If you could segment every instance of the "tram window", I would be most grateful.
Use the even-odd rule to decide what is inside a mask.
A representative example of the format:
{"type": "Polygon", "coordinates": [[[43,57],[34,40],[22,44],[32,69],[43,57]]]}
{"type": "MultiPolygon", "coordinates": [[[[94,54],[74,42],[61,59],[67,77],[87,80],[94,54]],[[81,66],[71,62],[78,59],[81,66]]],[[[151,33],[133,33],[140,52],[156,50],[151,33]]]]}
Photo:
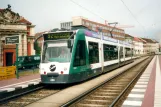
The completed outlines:
{"type": "Polygon", "coordinates": [[[43,48],[42,61],[42,63],[45,63],[47,59],[45,56],[46,51],[47,47],[47,43],[45,41],[43,48]]]}
{"type": "Polygon", "coordinates": [[[103,46],[104,52],[104,61],[106,61],[118,59],[118,50],[117,46],[108,45],[104,44],[103,46]]]}
{"type": "Polygon", "coordinates": [[[120,58],[123,58],[123,47],[120,47],[120,58]]]}
{"type": "Polygon", "coordinates": [[[129,48],[125,48],[125,57],[131,57],[132,55],[132,50],[129,48]]]}
{"type": "Polygon", "coordinates": [[[132,47],[132,56],[134,56],[134,49],[132,47]]]}
{"type": "Polygon", "coordinates": [[[98,43],[93,42],[89,42],[88,44],[89,54],[89,63],[91,64],[100,62],[99,61],[99,52],[98,43]]]}
{"type": "Polygon", "coordinates": [[[77,47],[76,45],[76,50],[74,60],[73,66],[75,67],[78,66],[82,66],[86,65],[86,56],[85,45],[85,41],[83,40],[78,40],[77,47]]]}

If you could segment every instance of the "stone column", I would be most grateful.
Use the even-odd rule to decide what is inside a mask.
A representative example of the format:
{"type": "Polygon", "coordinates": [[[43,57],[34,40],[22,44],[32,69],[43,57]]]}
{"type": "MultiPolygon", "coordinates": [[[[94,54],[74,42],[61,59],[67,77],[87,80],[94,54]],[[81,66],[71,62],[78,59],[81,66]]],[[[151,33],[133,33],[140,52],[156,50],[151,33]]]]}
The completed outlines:
{"type": "Polygon", "coordinates": [[[27,56],[27,36],[28,35],[24,34],[24,48],[23,46],[24,50],[24,56],[27,56]]]}
{"type": "Polygon", "coordinates": [[[3,50],[2,46],[2,42],[1,37],[3,35],[0,35],[0,66],[3,66],[3,53],[2,55],[3,51],[2,48],[3,50]]]}
{"type": "Polygon", "coordinates": [[[20,42],[18,46],[18,56],[23,56],[22,53],[23,45],[22,47],[23,41],[23,34],[19,34],[20,38],[20,42]]]}
{"type": "Polygon", "coordinates": [[[34,44],[34,39],[32,39],[31,46],[31,55],[35,55],[34,44]]]}

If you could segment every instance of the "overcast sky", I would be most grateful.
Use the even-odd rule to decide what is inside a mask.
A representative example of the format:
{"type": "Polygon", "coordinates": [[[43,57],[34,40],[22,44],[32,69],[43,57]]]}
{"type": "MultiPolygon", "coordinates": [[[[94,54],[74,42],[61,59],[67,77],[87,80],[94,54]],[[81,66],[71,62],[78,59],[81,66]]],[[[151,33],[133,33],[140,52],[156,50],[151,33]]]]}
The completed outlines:
{"type": "Polygon", "coordinates": [[[161,0],[0,0],[0,8],[6,8],[8,3],[9,4],[13,7],[10,8],[15,12],[26,18],[28,20],[34,25],[36,25],[35,30],[35,32],[39,32],[55,28],[59,28],[60,26],[60,22],[69,21],[71,21],[73,16],[82,16],[87,18],[90,20],[102,23],[104,23],[106,19],[109,22],[118,22],[120,26],[121,25],[132,25],[135,27],[131,28],[124,28],[125,32],[133,36],[140,37],[146,37],[159,40],[161,39],[161,11],[160,13],[161,7],[161,0]],[[81,7],[77,5],[78,4],[82,6],[83,7],[81,7]],[[78,3],[77,4],[75,4],[74,2],[78,3]]]}

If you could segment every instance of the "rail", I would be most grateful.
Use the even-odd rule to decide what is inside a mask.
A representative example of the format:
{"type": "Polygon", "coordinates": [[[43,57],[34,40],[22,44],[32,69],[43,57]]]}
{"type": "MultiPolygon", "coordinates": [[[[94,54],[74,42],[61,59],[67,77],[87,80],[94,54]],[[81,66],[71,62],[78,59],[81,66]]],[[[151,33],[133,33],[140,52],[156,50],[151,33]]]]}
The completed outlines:
{"type": "MultiPolygon", "coordinates": [[[[108,82],[112,81],[113,80],[127,71],[131,69],[132,68],[128,69],[114,76],[109,79],[108,79],[101,84],[100,84],[89,90],[85,92],[77,97],[62,105],[60,106],[62,107],[66,107],[74,105],[76,103],[77,103],[86,96],[93,92],[95,90],[102,86],[108,82]]],[[[110,106],[111,107],[113,107],[116,103],[126,91],[129,87],[130,85],[131,87],[131,85],[138,77],[141,73],[142,72],[138,73],[135,77],[127,86],[121,93],[122,94],[118,94],[120,95],[114,100],[110,106]]],[[[146,59],[142,61],[134,66],[134,67],[138,65],[146,60],[148,59],[146,59]]],[[[147,64],[146,64],[142,70],[140,71],[142,71],[146,68],[147,64]]],[[[151,59],[150,60],[151,62],[151,59]]]]}

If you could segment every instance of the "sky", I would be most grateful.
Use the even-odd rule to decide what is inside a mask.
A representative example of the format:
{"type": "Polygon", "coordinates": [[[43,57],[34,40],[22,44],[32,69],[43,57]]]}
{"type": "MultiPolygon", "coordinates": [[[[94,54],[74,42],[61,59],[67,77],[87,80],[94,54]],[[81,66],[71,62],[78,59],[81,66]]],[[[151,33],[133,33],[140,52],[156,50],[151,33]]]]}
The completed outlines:
{"type": "Polygon", "coordinates": [[[0,0],[0,7],[1,9],[6,8],[9,3],[11,6],[12,11],[13,11],[20,14],[20,15],[24,17],[35,25],[35,33],[48,30],[55,28],[60,28],[60,23],[63,22],[71,21],[73,16],[82,16],[89,19],[90,20],[95,21],[101,23],[105,23],[105,19],[108,23],[114,22],[118,22],[118,25],[122,26],[123,25],[133,26],[135,27],[128,28],[124,28],[125,32],[125,33],[138,37],[144,37],[154,39],[160,41],[161,41],[161,11],[160,13],[161,7],[161,0],[0,0]]]}

